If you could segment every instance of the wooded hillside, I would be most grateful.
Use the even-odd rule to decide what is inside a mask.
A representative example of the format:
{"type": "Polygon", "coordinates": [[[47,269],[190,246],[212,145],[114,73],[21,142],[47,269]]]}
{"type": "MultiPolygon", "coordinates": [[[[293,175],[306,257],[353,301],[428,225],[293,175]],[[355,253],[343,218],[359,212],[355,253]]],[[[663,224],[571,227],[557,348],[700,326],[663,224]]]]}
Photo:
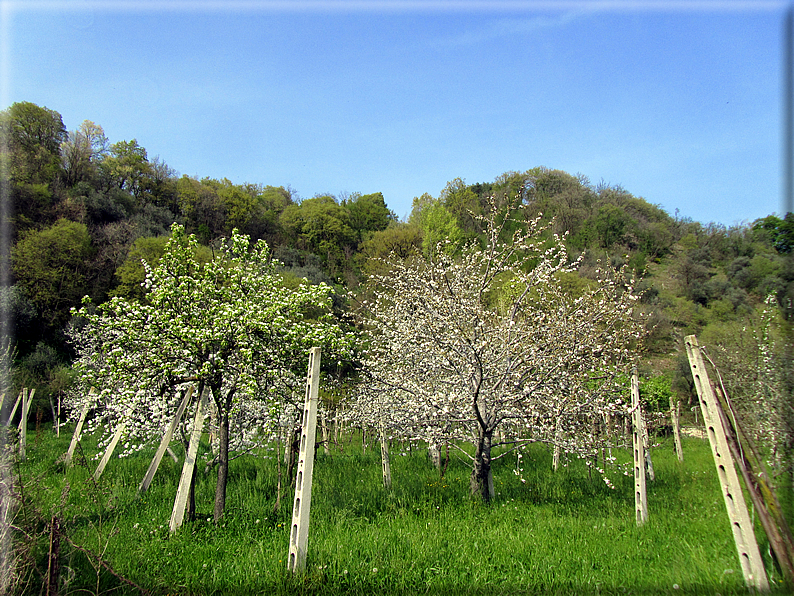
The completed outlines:
{"type": "MultiPolygon", "coordinates": [[[[758,342],[776,340],[774,357],[784,364],[786,391],[791,395],[791,324],[794,320],[794,214],[774,215],[733,227],[697,222],[677,213],[673,215],[622,188],[590,182],[587,178],[544,167],[505,173],[493,181],[470,184],[458,177],[437,194],[416,197],[408,221],[399,221],[376,188],[346,196],[299,197],[290,187],[181,176],[158,157],[151,158],[135,139],[110,142],[100,125],[86,119],[77,130],[67,131],[57,111],[22,101],[1,112],[3,193],[10,232],[11,260],[9,283],[1,288],[4,313],[2,335],[13,337],[13,385],[38,386],[37,398],[43,401],[70,385],[72,353],[65,331],[72,322],[70,312],[87,294],[96,305],[115,295],[144,301],[142,259],[154,264],[162,252],[173,221],[198,238],[208,258],[220,238],[228,237],[235,228],[255,240],[264,238],[282,265],[282,274],[336,287],[335,310],[340,317],[349,307],[348,291],[363,291],[362,281],[381,266],[379,259],[394,251],[399,255],[432,251],[437,241],[448,240],[453,247],[477,240],[482,231],[478,217],[507,197],[520,195],[528,216],[553,221],[551,232],[564,236],[572,258],[585,254],[578,274],[561,280],[574,290],[592,274],[599,259],[616,268],[626,263],[644,279],[642,305],[655,327],[647,347],[645,377],[660,379],[660,399],[671,390],[688,401],[692,390],[680,344],[685,334],[698,333],[706,342],[758,360],[758,342]]],[[[744,383],[760,369],[725,358],[724,365],[744,370],[744,383]]]]}

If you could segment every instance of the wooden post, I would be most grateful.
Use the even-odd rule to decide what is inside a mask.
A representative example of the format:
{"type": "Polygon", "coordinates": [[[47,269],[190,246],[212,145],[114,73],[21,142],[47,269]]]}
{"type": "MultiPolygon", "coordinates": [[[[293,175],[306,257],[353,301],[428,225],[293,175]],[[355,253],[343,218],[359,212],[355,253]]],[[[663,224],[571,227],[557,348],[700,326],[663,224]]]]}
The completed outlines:
{"type": "Polygon", "coordinates": [[[182,524],[189,494],[191,481],[200,439],[203,429],[209,393],[209,387],[204,387],[199,401],[197,405],[191,437],[189,443],[188,451],[186,455],[169,526],[171,533],[175,532],[182,524]]]}
{"type": "Polygon", "coordinates": [[[18,396],[17,400],[16,400],[9,417],[7,420],[6,425],[10,425],[12,421],[18,407],[22,399],[24,391],[24,387],[18,396]]]}
{"type": "Polygon", "coordinates": [[[649,479],[655,482],[655,474],[650,453],[650,444],[644,412],[641,405],[639,409],[643,447],[644,451],[646,471],[649,479]]]}
{"type": "Polygon", "coordinates": [[[561,430],[561,418],[558,414],[555,421],[555,441],[553,450],[552,465],[553,471],[557,472],[559,465],[559,461],[561,452],[561,448],[559,443],[562,435],[561,430]]]}
{"type": "Polygon", "coordinates": [[[696,336],[691,334],[684,339],[692,374],[699,399],[725,504],[729,518],[746,585],[762,592],[769,592],[769,585],[749,515],[744,499],[728,444],[725,429],[722,422],[714,393],[711,386],[696,336]]]}
{"type": "MultiPolygon", "coordinates": [[[[80,437],[87,414],[91,406],[91,400],[89,399],[82,411],[74,432],[70,445],[66,455],[65,462],[67,466],[71,465],[75,449],[80,437]]],[[[93,386],[89,392],[89,396],[95,395],[96,391],[93,386]]]]}
{"type": "Polygon", "coordinates": [[[208,442],[209,442],[211,453],[214,458],[217,454],[216,450],[217,448],[217,443],[218,439],[215,430],[217,427],[217,422],[218,418],[216,405],[214,400],[209,402],[209,418],[210,418],[208,442]]]}
{"type": "Polygon", "coordinates": [[[310,350],[305,401],[302,419],[302,435],[300,441],[300,448],[293,513],[290,535],[288,558],[288,569],[296,573],[305,570],[307,550],[313,467],[314,459],[318,392],[319,386],[320,360],[321,348],[315,347],[310,350]]]}
{"type": "Polygon", "coordinates": [[[124,419],[120,422],[115,431],[110,443],[107,448],[94,473],[93,477],[95,481],[98,481],[114,452],[118,442],[126,429],[126,420],[132,413],[131,408],[126,414],[124,419]]]}
{"type": "Polygon", "coordinates": [[[388,446],[387,440],[382,419],[379,424],[381,448],[383,479],[385,488],[390,489],[392,484],[388,446]]]}
{"type": "Polygon", "coordinates": [[[631,387],[633,429],[632,433],[634,466],[635,508],[637,525],[641,526],[648,520],[647,496],[645,470],[645,448],[642,433],[643,420],[639,394],[639,382],[636,366],[632,372],[631,387]]]}
{"type": "Polygon", "coordinates": [[[321,425],[323,441],[324,452],[327,456],[330,454],[329,435],[327,420],[327,414],[328,413],[324,412],[321,417],[321,425]]]}
{"type": "Polygon", "coordinates": [[[18,427],[20,432],[19,447],[19,453],[20,459],[24,460],[26,456],[27,417],[28,409],[30,406],[30,397],[28,388],[23,388],[22,393],[22,404],[21,419],[18,427]]]}
{"type": "Polygon", "coordinates": [[[672,422],[675,448],[679,463],[684,461],[681,439],[680,428],[680,403],[677,399],[674,403],[673,396],[670,396],[671,420],[672,422]]]}
{"type": "Polygon", "coordinates": [[[194,387],[190,386],[186,392],[181,402],[175,415],[163,436],[157,451],[138,489],[139,494],[145,492],[150,485],[164,455],[170,444],[174,431],[179,424],[185,409],[192,397],[194,387]]]}

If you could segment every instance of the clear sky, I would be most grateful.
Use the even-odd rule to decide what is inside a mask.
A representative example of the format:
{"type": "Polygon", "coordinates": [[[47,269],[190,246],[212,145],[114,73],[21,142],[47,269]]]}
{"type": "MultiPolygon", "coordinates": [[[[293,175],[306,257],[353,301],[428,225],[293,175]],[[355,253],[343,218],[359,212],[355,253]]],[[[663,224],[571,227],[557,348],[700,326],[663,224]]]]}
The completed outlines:
{"type": "Polygon", "coordinates": [[[400,218],[409,214],[413,198],[427,192],[436,197],[449,180],[459,177],[470,183],[493,181],[500,173],[544,166],[619,186],[679,216],[731,225],[782,211],[783,18],[789,3],[777,1],[472,1],[414,0],[368,1],[18,1],[0,0],[0,109],[22,100],[58,111],[70,131],[87,119],[101,125],[111,142],[134,139],[181,174],[291,187],[304,199],[319,194],[380,192],[400,218]]]}

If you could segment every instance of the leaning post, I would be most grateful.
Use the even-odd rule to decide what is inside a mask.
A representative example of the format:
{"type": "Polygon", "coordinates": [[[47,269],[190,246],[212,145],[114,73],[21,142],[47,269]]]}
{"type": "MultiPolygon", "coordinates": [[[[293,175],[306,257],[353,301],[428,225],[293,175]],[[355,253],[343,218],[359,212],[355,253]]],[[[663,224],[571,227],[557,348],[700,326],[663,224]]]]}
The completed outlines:
{"type": "Polygon", "coordinates": [[[6,425],[10,425],[18,407],[22,399],[23,394],[25,390],[24,387],[18,396],[18,397],[7,420],[6,425]]]}
{"type": "Polygon", "coordinates": [[[174,432],[180,422],[185,409],[192,397],[194,387],[191,385],[185,393],[176,413],[164,435],[153,459],[145,475],[138,488],[138,493],[140,494],[146,491],[149,487],[164,455],[170,444],[174,432]]]}
{"type": "Polygon", "coordinates": [[[768,581],[740,484],[738,479],[714,392],[711,386],[700,348],[695,335],[685,337],[685,345],[707,432],[725,504],[729,518],[746,585],[761,592],[769,592],[768,581]]]}
{"type": "Polygon", "coordinates": [[[200,440],[204,425],[207,407],[208,397],[210,390],[205,386],[202,392],[197,406],[187,453],[185,459],[169,524],[169,529],[172,534],[182,525],[189,495],[191,482],[200,440]]]}
{"type": "Polygon", "coordinates": [[[132,414],[132,410],[130,409],[117,427],[110,442],[93,475],[94,480],[98,481],[110,459],[115,451],[115,449],[121,437],[126,430],[127,424],[127,420],[132,414]]]}
{"type": "Polygon", "coordinates": [[[633,446],[635,502],[636,522],[638,526],[643,525],[648,519],[647,495],[645,469],[646,456],[642,430],[643,424],[643,419],[640,401],[638,373],[636,367],[632,370],[631,385],[632,411],[633,431],[632,429],[633,446]]]}
{"type": "Polygon", "coordinates": [[[315,347],[310,350],[304,410],[302,416],[302,426],[293,513],[290,535],[288,558],[288,569],[294,573],[305,571],[307,549],[312,479],[314,458],[318,393],[319,386],[320,360],[321,348],[315,347]]]}
{"type": "MultiPolygon", "coordinates": [[[[65,462],[67,466],[71,465],[72,460],[76,446],[79,441],[84,423],[91,406],[91,399],[89,399],[84,406],[77,424],[68,450],[66,455],[65,462]]],[[[96,391],[94,387],[91,387],[89,394],[89,398],[94,395],[96,391]]]]}

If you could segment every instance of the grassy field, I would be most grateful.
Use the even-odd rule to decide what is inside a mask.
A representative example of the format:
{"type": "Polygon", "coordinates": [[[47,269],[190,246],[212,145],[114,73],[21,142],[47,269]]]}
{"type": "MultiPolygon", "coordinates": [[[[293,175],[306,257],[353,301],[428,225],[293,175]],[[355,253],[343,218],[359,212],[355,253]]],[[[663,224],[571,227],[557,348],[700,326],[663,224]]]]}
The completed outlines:
{"type": "MultiPolygon", "coordinates": [[[[13,467],[26,505],[18,510],[17,523],[28,535],[19,585],[32,594],[44,593],[41,589],[49,544],[46,524],[54,514],[61,518],[63,532],[76,544],[101,555],[119,575],[156,594],[747,594],[707,443],[697,438],[684,439],[685,463],[678,464],[671,441],[652,449],[656,480],[648,483],[649,523],[638,529],[634,519],[633,478],[613,473],[614,490],[577,459],[552,474],[550,450],[539,444],[525,452],[523,484],[513,471],[516,460],[513,454],[497,461],[494,468],[496,500],[487,507],[468,496],[469,466],[453,456],[443,480],[423,451],[395,444],[392,449],[393,490],[382,486],[379,451],[350,444],[325,456],[320,449],[315,466],[307,572],[294,577],[285,570],[293,495],[285,495],[280,512],[274,514],[276,468],[273,451],[233,460],[225,518],[216,526],[211,520],[215,476],[200,465],[197,483],[197,519],[169,536],[168,525],[181,466],[166,457],[148,493],[136,499],[136,490],[153,454],[111,460],[97,486],[89,477],[96,462],[89,438],[84,453],[90,461],[66,470],[57,460],[68,449],[69,432],[57,439],[49,431],[29,434],[28,460],[13,467]]],[[[64,540],[61,555],[61,594],[139,593],[64,540]]],[[[764,537],[760,546],[775,592],[784,594],[764,537]]],[[[628,452],[615,454],[627,461],[628,452]]]]}

